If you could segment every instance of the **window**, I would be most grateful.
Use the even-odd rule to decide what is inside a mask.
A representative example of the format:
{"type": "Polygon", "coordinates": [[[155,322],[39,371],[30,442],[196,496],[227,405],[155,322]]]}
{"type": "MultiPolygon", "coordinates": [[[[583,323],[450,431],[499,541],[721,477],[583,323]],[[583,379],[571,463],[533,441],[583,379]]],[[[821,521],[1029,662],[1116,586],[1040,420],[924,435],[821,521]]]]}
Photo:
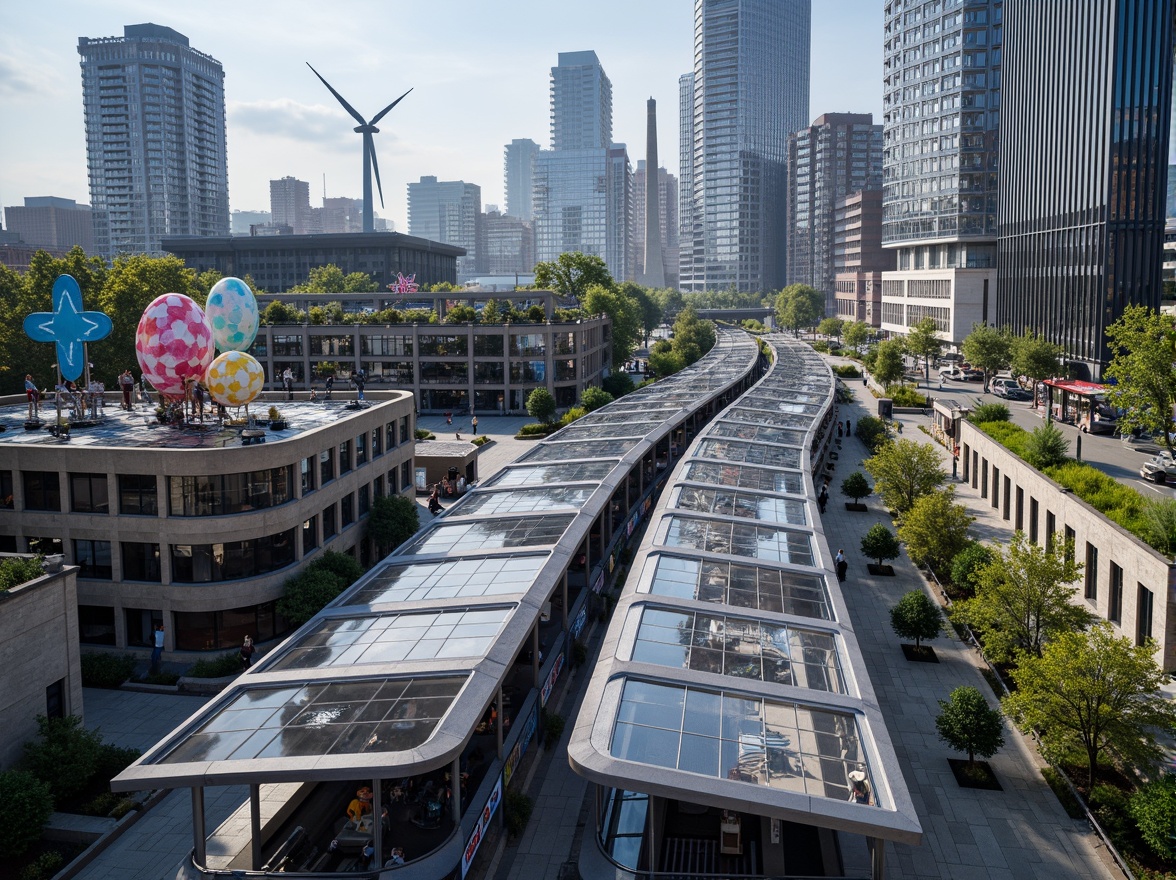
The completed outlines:
{"type": "Polygon", "coordinates": [[[397,494],[397,469],[394,468],[387,473],[388,488],[388,493],[393,496],[397,494]]]}
{"type": "Polygon", "coordinates": [[[323,529],[323,538],[324,542],[337,535],[336,510],[336,505],[332,504],[323,509],[322,513],[323,529]]]}
{"type": "Polygon", "coordinates": [[[355,460],[356,468],[366,463],[368,459],[367,450],[367,435],[366,432],[357,437],[355,441],[355,460]]]}
{"type": "Polygon", "coordinates": [[[239,647],[247,634],[256,642],[269,641],[287,632],[290,626],[277,612],[273,601],[257,605],[212,612],[174,612],[174,636],[177,650],[209,650],[239,647]]]}
{"type": "Polygon", "coordinates": [[[158,516],[157,482],[155,475],[119,474],[118,479],[120,502],[120,513],[126,515],[145,515],[158,516]]]}
{"type": "Polygon", "coordinates": [[[122,558],[122,579],[127,580],[148,581],[157,583],[161,581],[160,555],[159,545],[155,543],[121,542],[122,558]]]}
{"type": "Polygon", "coordinates": [[[1123,568],[1111,561],[1110,566],[1110,589],[1108,605],[1108,619],[1116,624],[1121,623],[1122,615],[1123,583],[1123,568]]]}
{"type": "Polygon", "coordinates": [[[43,555],[63,554],[63,544],[62,539],[54,537],[30,537],[26,538],[27,552],[43,555]]]}
{"type": "Polygon", "coordinates": [[[1030,502],[1029,525],[1029,542],[1035,545],[1038,543],[1038,500],[1030,496],[1030,502]]]}
{"type": "Polygon", "coordinates": [[[386,427],[387,441],[387,448],[390,450],[398,445],[397,423],[393,422],[389,422],[386,427]]]}
{"type": "Polygon", "coordinates": [[[1098,572],[1098,549],[1087,541],[1086,545],[1085,578],[1085,589],[1084,596],[1087,600],[1096,601],[1098,592],[1097,586],[1098,572]]]}
{"type": "Polygon", "coordinates": [[[79,577],[112,580],[111,545],[109,541],[75,539],[73,543],[74,563],[80,567],[79,577]]]}
{"type": "Polygon", "coordinates": [[[85,644],[116,645],[114,608],[102,606],[78,605],[79,631],[79,641],[85,644]]]}
{"type": "Polygon", "coordinates": [[[37,471],[26,471],[21,473],[23,478],[25,509],[30,510],[61,511],[60,499],[59,476],[57,472],[37,471]]]}
{"type": "Polygon", "coordinates": [[[382,453],[382,429],[378,427],[371,430],[371,453],[373,458],[380,456],[382,453]]]}
{"type": "Polygon", "coordinates": [[[13,485],[12,471],[3,469],[0,473],[0,509],[14,509],[14,500],[13,496],[14,492],[13,485]]]}
{"type": "Polygon", "coordinates": [[[312,516],[303,523],[302,530],[302,551],[304,555],[318,546],[318,516],[312,516]]]}
{"type": "Polygon", "coordinates": [[[172,581],[176,583],[212,583],[252,577],[280,569],[294,562],[294,528],[278,534],[240,541],[197,545],[179,544],[171,546],[172,568],[172,581]]]}
{"type": "Polygon", "coordinates": [[[150,609],[126,608],[124,612],[126,639],[127,646],[153,647],[154,643],[153,635],[156,625],[164,623],[162,611],[150,609]]]}
{"type": "Polygon", "coordinates": [[[407,489],[413,485],[412,460],[402,462],[399,484],[402,489],[407,489]]]}
{"type": "Polygon", "coordinates": [[[347,473],[352,469],[351,460],[351,441],[347,440],[340,444],[338,449],[339,465],[339,476],[347,473]]]}
{"type": "Polygon", "coordinates": [[[46,687],[46,716],[49,718],[64,718],[66,713],[65,710],[65,680],[63,677],[46,687]]]}
{"type": "Polygon", "coordinates": [[[373,480],[372,489],[373,498],[377,499],[384,496],[384,478],[382,474],[373,480]]]}
{"type": "Polygon", "coordinates": [[[324,485],[334,479],[334,449],[327,449],[319,453],[320,473],[320,485],[324,485]]]}
{"type": "Polygon", "coordinates": [[[1071,562],[1074,560],[1075,546],[1075,531],[1067,525],[1064,528],[1064,554],[1067,562],[1071,562]]]}
{"type": "Polygon", "coordinates": [[[69,475],[71,490],[71,508],[73,512],[101,513],[105,514],[109,513],[109,505],[106,475],[101,473],[73,473],[69,475]]]}
{"type": "Polygon", "coordinates": [[[405,415],[399,421],[399,444],[408,443],[411,437],[409,416],[405,415]]]}
{"type": "Polygon", "coordinates": [[[313,491],[315,487],[315,475],[314,460],[310,458],[300,460],[300,470],[301,492],[303,496],[313,491]]]}
{"type": "Polygon", "coordinates": [[[364,485],[358,489],[358,514],[361,518],[369,514],[371,506],[371,487],[364,485]]]}
{"type": "Polygon", "coordinates": [[[1154,597],[1152,591],[1148,589],[1141,583],[1137,583],[1136,632],[1136,645],[1142,645],[1152,637],[1152,624],[1154,597]]]}
{"type": "Polygon", "coordinates": [[[210,516],[231,514],[278,506],[293,500],[292,471],[291,465],[276,468],[243,473],[203,476],[169,477],[170,513],[174,516],[210,516]]]}
{"type": "Polygon", "coordinates": [[[346,528],[354,523],[354,507],[353,496],[349,494],[341,498],[340,505],[342,524],[342,528],[346,528]]]}

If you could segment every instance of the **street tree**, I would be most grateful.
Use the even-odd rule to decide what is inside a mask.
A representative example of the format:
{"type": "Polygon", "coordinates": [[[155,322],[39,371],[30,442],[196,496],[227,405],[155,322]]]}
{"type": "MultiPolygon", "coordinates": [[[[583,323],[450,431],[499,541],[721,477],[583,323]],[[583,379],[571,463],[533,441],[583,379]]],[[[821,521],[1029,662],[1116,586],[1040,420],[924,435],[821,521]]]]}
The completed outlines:
{"type": "Polygon", "coordinates": [[[604,406],[613,401],[613,395],[606,391],[602,388],[594,386],[588,386],[582,393],[580,400],[580,406],[587,412],[591,412],[604,406]]]}
{"type": "Polygon", "coordinates": [[[537,421],[546,424],[551,424],[556,411],[556,403],[554,398],[546,388],[535,388],[528,396],[525,403],[528,414],[537,421]]]}
{"type": "Polygon", "coordinates": [[[539,289],[550,289],[560,294],[581,300],[592,285],[612,289],[614,282],[605,262],[601,257],[593,254],[585,254],[579,251],[562,253],[554,261],[537,263],[534,268],[535,280],[535,287],[539,289]]]}
{"type": "Polygon", "coordinates": [[[416,503],[399,495],[377,497],[372,504],[367,523],[367,534],[379,549],[381,557],[413,536],[419,527],[419,509],[416,503]]]}
{"type": "Polygon", "coordinates": [[[681,353],[674,350],[672,343],[666,339],[659,339],[650,350],[648,364],[650,371],[660,377],[665,377],[673,374],[685,368],[685,361],[681,353]]]}
{"type": "Polygon", "coordinates": [[[684,296],[679,290],[671,288],[664,288],[654,291],[653,295],[661,310],[662,314],[661,321],[666,322],[672,321],[685,304],[684,296]]]}
{"type": "Polygon", "coordinates": [[[1080,748],[1087,756],[1088,781],[1093,788],[1100,754],[1108,748],[1139,766],[1159,758],[1156,731],[1171,729],[1176,722],[1176,706],[1159,689],[1169,679],[1154,662],[1155,643],[1150,640],[1135,646],[1128,637],[1116,638],[1110,624],[1102,620],[1087,630],[1066,630],[1044,646],[1041,656],[1023,652],[1011,675],[1018,688],[1002,701],[1004,710],[1023,730],[1040,729],[1053,748],[1080,748]]]}
{"type": "Polygon", "coordinates": [[[872,489],[865,477],[860,471],[855,471],[849,475],[841,484],[841,492],[855,503],[858,503],[860,499],[868,496],[872,493],[872,489]]]}
{"type": "Polygon", "coordinates": [[[1063,349],[1031,331],[1027,331],[1021,336],[1015,337],[1012,342],[1011,369],[1015,375],[1023,375],[1033,380],[1033,407],[1037,407],[1037,384],[1042,380],[1060,375],[1062,371],[1061,360],[1063,349]]]}
{"type": "Polygon", "coordinates": [[[810,286],[801,284],[792,284],[780,291],[775,300],[774,306],[778,323],[794,332],[794,336],[798,336],[801,328],[813,327],[820,319],[824,310],[825,299],[823,294],[810,286]]]}
{"type": "Polygon", "coordinates": [[[932,492],[945,482],[947,478],[937,451],[932,446],[911,440],[900,439],[883,445],[875,454],[863,462],[863,467],[874,478],[876,491],[888,508],[902,515],[911,509],[918,498],[932,492]]]}
{"type": "Polygon", "coordinates": [[[972,330],[962,343],[961,349],[964,359],[975,368],[982,370],[984,375],[984,387],[987,389],[992,378],[999,372],[1009,368],[1012,359],[1013,341],[1007,330],[996,328],[986,324],[977,323],[973,325],[972,330]]]}
{"type": "Polygon", "coordinates": [[[1125,433],[1135,430],[1148,432],[1161,439],[1169,451],[1176,456],[1176,449],[1171,438],[1171,419],[1176,403],[1176,359],[1173,348],[1176,335],[1173,318],[1141,306],[1128,306],[1121,317],[1106,329],[1112,358],[1104,374],[1115,383],[1108,387],[1107,396],[1111,404],[1125,411],[1118,423],[1125,433]]]}
{"type": "Polygon", "coordinates": [[[716,339],[714,324],[708,320],[700,319],[692,306],[687,305],[678,314],[673,326],[673,335],[670,341],[672,350],[681,355],[684,365],[688,366],[696,362],[714,346],[716,339]]]}
{"type": "Polygon", "coordinates": [[[939,575],[946,575],[954,557],[969,544],[968,530],[976,518],[969,514],[965,505],[954,502],[954,487],[950,486],[946,489],[931,492],[916,499],[910,509],[900,516],[897,532],[898,537],[906,546],[908,556],[918,565],[925,565],[939,575]]]}
{"type": "Polygon", "coordinates": [[[1075,560],[1072,541],[1054,539],[1049,549],[1029,542],[1023,532],[1017,531],[1007,549],[992,547],[993,559],[978,573],[976,595],[955,605],[952,617],[979,629],[985,652],[995,662],[1011,662],[1019,656],[1041,657],[1046,644],[1061,635],[1087,626],[1093,618],[1087,609],[1071,602],[1083,565],[1075,560]]]}
{"type": "Polygon", "coordinates": [[[950,575],[952,584],[956,591],[951,594],[954,599],[959,593],[966,597],[974,596],[979,583],[980,573],[993,561],[993,552],[989,547],[977,541],[971,541],[952,559],[950,575]]]}
{"type": "Polygon", "coordinates": [[[611,365],[618,369],[629,360],[641,339],[642,331],[640,306],[637,300],[623,291],[611,286],[592,284],[583,294],[581,304],[588,315],[606,315],[612,323],[612,340],[611,365]]]}
{"type": "Polygon", "coordinates": [[[844,343],[854,349],[856,353],[860,354],[860,349],[870,336],[872,332],[872,328],[864,322],[854,321],[846,323],[843,329],[843,335],[844,343]]]}
{"type": "Polygon", "coordinates": [[[300,310],[293,306],[277,300],[272,300],[261,313],[261,323],[267,325],[301,324],[307,322],[308,316],[306,312],[300,310]]]}
{"type": "Polygon", "coordinates": [[[661,324],[663,312],[656,298],[650,289],[632,282],[625,282],[618,286],[620,290],[637,302],[639,309],[639,321],[641,329],[641,340],[644,345],[648,345],[648,341],[653,332],[661,324]]]}
{"type": "Polygon", "coordinates": [[[922,589],[907,591],[891,609],[890,614],[891,625],[896,635],[902,638],[915,640],[916,649],[921,649],[922,640],[931,640],[939,636],[942,631],[943,623],[940,608],[922,589]]]}
{"type": "Polygon", "coordinates": [[[846,323],[844,320],[836,317],[825,317],[819,324],[817,330],[818,333],[827,337],[833,337],[840,340],[846,323]]]}
{"type": "Polygon", "coordinates": [[[969,763],[974,763],[977,754],[982,758],[990,758],[1005,744],[1002,712],[989,706],[983,694],[976,687],[962,686],[954,689],[947,700],[938,700],[941,711],[936,720],[936,727],[939,739],[954,750],[967,753],[969,763]]]}
{"type": "Polygon", "coordinates": [[[289,292],[330,294],[368,292],[379,291],[379,285],[369,274],[361,272],[344,273],[340,267],[334,264],[323,265],[309,269],[307,281],[289,288],[289,292]]]}
{"type": "Polygon", "coordinates": [[[883,565],[885,561],[897,558],[900,554],[901,547],[897,539],[891,531],[882,523],[877,523],[866,532],[860,543],[862,553],[868,558],[876,559],[879,566],[883,565]]]}
{"type": "Polygon", "coordinates": [[[878,344],[871,371],[875,380],[888,390],[892,384],[901,380],[905,372],[903,357],[903,346],[901,340],[891,339],[878,344]]]}
{"type": "Polygon", "coordinates": [[[939,337],[934,318],[927,316],[911,326],[903,341],[906,351],[912,355],[923,360],[925,378],[929,381],[930,358],[938,356],[944,343],[939,337]]]}

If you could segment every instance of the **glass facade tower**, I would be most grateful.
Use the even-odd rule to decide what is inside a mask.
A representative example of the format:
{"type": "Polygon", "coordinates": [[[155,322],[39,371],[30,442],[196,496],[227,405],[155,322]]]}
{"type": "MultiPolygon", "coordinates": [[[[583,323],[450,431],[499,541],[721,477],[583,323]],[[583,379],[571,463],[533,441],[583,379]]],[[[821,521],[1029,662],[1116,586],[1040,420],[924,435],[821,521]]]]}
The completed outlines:
{"type": "Polygon", "coordinates": [[[504,165],[506,214],[527,221],[532,221],[534,217],[533,189],[534,181],[534,165],[540,148],[537,143],[529,139],[515,139],[504,147],[504,165]]]}
{"type": "Polygon", "coordinates": [[[1109,357],[1104,331],[1131,304],[1159,308],[1173,73],[1173,0],[1006,0],[1005,84],[1000,135],[1003,149],[999,231],[997,321],[1018,332],[1029,328],[1064,348],[1072,370],[1082,378],[1098,378],[1109,357]]]}
{"type": "Polygon", "coordinates": [[[741,291],[774,291],[785,284],[786,210],[786,167],[789,135],[808,124],[811,10],[810,0],[695,0],[695,63],[691,90],[683,90],[684,103],[688,94],[692,139],[689,161],[682,164],[680,287],[688,292],[733,287],[741,291]]]}
{"type": "Polygon", "coordinates": [[[214,58],[190,48],[188,38],[170,28],[153,24],[126,25],[123,37],[79,38],[89,178],[96,250],[107,257],[122,253],[161,254],[160,239],[168,235],[228,236],[229,220],[223,67],[214,58]]]}

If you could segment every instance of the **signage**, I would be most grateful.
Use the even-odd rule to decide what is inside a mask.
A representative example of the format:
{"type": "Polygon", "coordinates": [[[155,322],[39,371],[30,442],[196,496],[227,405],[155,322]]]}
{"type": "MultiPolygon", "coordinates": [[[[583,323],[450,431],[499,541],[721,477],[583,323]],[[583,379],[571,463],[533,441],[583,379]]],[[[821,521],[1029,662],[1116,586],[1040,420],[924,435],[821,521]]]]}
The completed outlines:
{"type": "Polygon", "coordinates": [[[602,570],[594,581],[591,588],[594,593],[600,593],[604,584],[604,573],[602,570]]]}
{"type": "Polygon", "coordinates": [[[547,679],[544,683],[541,689],[540,700],[540,705],[545,707],[547,703],[555,683],[558,679],[564,665],[565,652],[561,651],[555,660],[551,671],[547,679]]]}
{"type": "Polygon", "coordinates": [[[538,713],[537,707],[532,710],[525,723],[525,727],[505,763],[503,773],[503,785],[508,786],[518,763],[525,754],[528,748],[537,727],[538,713]]]}
{"type": "Polygon", "coordinates": [[[570,628],[571,637],[574,639],[578,638],[586,622],[587,605],[584,605],[571,625],[570,628]]]}
{"type": "Polygon", "coordinates": [[[497,810],[502,798],[502,780],[500,776],[480,815],[463,853],[461,865],[461,877],[465,877],[489,826],[490,821],[497,810]]]}

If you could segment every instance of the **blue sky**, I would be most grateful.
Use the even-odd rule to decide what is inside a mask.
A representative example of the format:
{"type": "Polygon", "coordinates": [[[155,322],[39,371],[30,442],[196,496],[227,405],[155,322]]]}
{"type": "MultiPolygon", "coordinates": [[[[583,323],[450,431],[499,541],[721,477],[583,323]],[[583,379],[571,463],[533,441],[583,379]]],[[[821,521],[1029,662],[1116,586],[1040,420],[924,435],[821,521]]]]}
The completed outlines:
{"type": "MultiPolygon", "coordinates": [[[[397,0],[341,0],[335,3],[201,0],[187,4],[121,0],[47,0],[41,3],[7,3],[0,28],[0,205],[21,204],[24,196],[55,195],[89,203],[77,37],[121,36],[123,25],[151,21],[183,32],[195,48],[218,59],[226,71],[230,208],[268,210],[268,180],[288,175],[311,181],[312,205],[322,197],[324,173],[328,196],[361,196],[361,138],[351,130],[354,124],[303,63],[309,60],[360,113],[371,116],[411,86],[415,90],[383,120],[376,142],[386,208],[376,210],[406,232],[406,184],[428,174],[480,184],[484,204],[503,204],[503,145],[515,138],[530,138],[548,147],[549,70],[560,51],[595,50],[613,84],[614,139],[627,144],[632,162],[645,155],[645,100],[658,99],[660,163],[677,172],[678,116],[677,78],[693,66],[693,4],[686,0],[596,0],[573,3],[562,0],[434,0],[430,4],[397,0]]],[[[881,122],[882,0],[813,0],[811,116],[827,112],[871,112],[881,122]]]]}

